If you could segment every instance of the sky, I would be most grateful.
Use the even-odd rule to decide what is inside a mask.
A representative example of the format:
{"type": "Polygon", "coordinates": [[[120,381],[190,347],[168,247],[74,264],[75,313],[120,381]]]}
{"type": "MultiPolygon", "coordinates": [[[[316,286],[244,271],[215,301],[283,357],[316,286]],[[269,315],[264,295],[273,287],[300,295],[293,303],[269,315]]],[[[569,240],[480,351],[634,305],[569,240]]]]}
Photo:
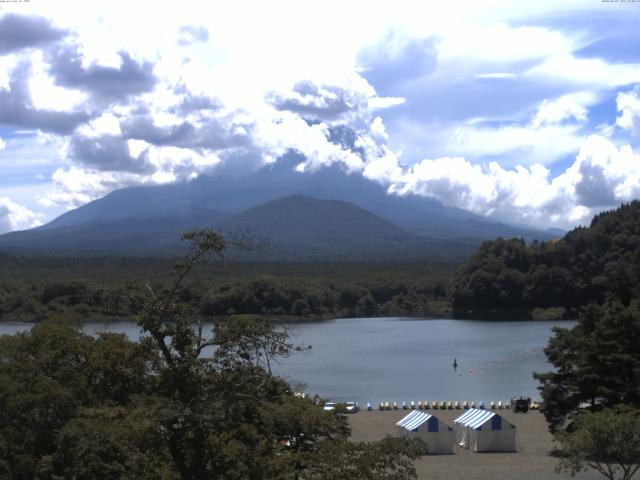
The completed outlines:
{"type": "Polygon", "coordinates": [[[301,176],[337,162],[350,175],[362,175],[383,185],[391,195],[419,194],[499,220],[545,228],[586,225],[594,214],[640,197],[640,23],[640,3],[605,0],[510,2],[500,0],[444,2],[308,1],[161,2],[131,1],[90,2],[33,0],[0,3],[0,233],[37,226],[121,187],[179,182],[223,172],[246,173],[274,162],[293,150],[305,159],[294,168],[301,176]]]}

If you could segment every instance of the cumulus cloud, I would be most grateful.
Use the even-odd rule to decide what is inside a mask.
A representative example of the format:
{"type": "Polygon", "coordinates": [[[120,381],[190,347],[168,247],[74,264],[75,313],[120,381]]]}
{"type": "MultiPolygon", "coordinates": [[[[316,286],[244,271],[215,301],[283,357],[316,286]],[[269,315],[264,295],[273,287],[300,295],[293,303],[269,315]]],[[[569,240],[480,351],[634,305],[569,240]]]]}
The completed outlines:
{"type": "Polygon", "coordinates": [[[56,84],[63,87],[85,91],[91,94],[93,99],[107,103],[125,100],[131,96],[151,91],[155,86],[158,80],[153,72],[154,64],[148,61],[136,61],[128,52],[122,51],[118,53],[121,64],[117,67],[101,65],[93,63],[87,66],[83,65],[83,57],[77,45],[64,45],[50,54],[48,60],[51,65],[50,72],[56,84]]]}
{"type": "Polygon", "coordinates": [[[0,19],[0,55],[11,53],[27,48],[34,47],[40,47],[57,42],[67,35],[67,31],[53,27],[49,20],[38,16],[33,16],[21,15],[13,13],[6,13],[0,19]]]}
{"type": "Polygon", "coordinates": [[[622,92],[618,94],[616,100],[617,108],[620,113],[616,120],[616,125],[625,130],[629,131],[636,138],[640,137],[640,90],[636,88],[635,90],[628,92],[622,92]]]}
{"type": "Polygon", "coordinates": [[[0,89],[0,123],[10,127],[34,129],[60,134],[67,134],[71,132],[79,125],[89,119],[90,115],[83,111],[60,111],[45,109],[38,109],[34,107],[29,90],[30,62],[24,61],[17,65],[11,74],[8,89],[0,89]]]}
{"type": "Polygon", "coordinates": [[[609,140],[600,136],[594,135],[587,138],[571,166],[565,172],[551,179],[549,170],[540,164],[527,168],[520,166],[513,169],[505,169],[495,162],[486,165],[477,165],[461,157],[426,159],[406,170],[399,180],[391,184],[390,191],[401,195],[412,193],[434,197],[449,205],[454,205],[477,213],[515,222],[526,222],[537,225],[553,225],[566,228],[579,223],[587,223],[593,214],[604,209],[614,207],[621,202],[632,200],[640,195],[640,155],[633,152],[630,146],[618,147],[609,140]]]}
{"type": "Polygon", "coordinates": [[[0,234],[15,230],[21,230],[35,227],[41,224],[40,216],[27,208],[21,205],[11,201],[8,197],[0,197],[0,234]]]}
{"type": "Polygon", "coordinates": [[[587,122],[588,116],[588,111],[587,107],[595,103],[595,95],[590,92],[580,92],[578,93],[564,95],[554,100],[545,99],[539,105],[536,113],[532,121],[532,126],[535,128],[545,125],[557,125],[572,120],[578,123],[583,123],[587,122]]]}
{"type": "Polygon", "coordinates": [[[168,145],[180,147],[197,149],[202,148],[217,150],[238,147],[244,147],[249,145],[249,137],[246,131],[251,125],[240,125],[227,118],[220,118],[213,116],[205,116],[189,121],[173,117],[174,123],[160,126],[156,124],[152,115],[136,115],[123,118],[120,122],[120,127],[124,138],[142,140],[155,145],[168,145]]]}
{"type": "Polygon", "coordinates": [[[333,121],[355,114],[359,111],[367,108],[369,98],[375,96],[375,92],[367,82],[355,77],[351,85],[322,85],[310,80],[300,81],[288,92],[272,92],[268,95],[267,99],[276,109],[290,111],[310,120],[333,121]]]}
{"type": "Polygon", "coordinates": [[[208,29],[204,26],[200,25],[184,25],[179,28],[179,37],[176,43],[180,46],[186,46],[190,45],[194,43],[201,43],[205,42],[209,40],[209,33],[208,29]]]}
{"type": "Polygon", "coordinates": [[[148,163],[144,154],[134,157],[131,153],[127,141],[120,136],[106,135],[94,138],[75,135],[69,141],[67,156],[71,159],[87,167],[102,171],[110,171],[140,173],[148,173],[151,167],[148,163]]]}

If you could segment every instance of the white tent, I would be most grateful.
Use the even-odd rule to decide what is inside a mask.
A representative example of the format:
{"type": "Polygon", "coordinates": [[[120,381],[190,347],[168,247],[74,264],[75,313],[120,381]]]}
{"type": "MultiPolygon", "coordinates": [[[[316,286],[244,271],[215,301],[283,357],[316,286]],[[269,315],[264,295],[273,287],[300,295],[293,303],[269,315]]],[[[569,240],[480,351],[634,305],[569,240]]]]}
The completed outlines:
{"type": "Polygon", "coordinates": [[[396,434],[422,439],[427,444],[427,453],[444,454],[453,453],[453,429],[447,425],[436,417],[427,413],[416,410],[413,410],[396,424],[396,434]]]}
{"type": "Polygon", "coordinates": [[[496,451],[516,451],[516,427],[495,412],[478,409],[471,409],[466,412],[454,420],[454,433],[455,441],[459,446],[473,450],[477,452],[496,451]]]}

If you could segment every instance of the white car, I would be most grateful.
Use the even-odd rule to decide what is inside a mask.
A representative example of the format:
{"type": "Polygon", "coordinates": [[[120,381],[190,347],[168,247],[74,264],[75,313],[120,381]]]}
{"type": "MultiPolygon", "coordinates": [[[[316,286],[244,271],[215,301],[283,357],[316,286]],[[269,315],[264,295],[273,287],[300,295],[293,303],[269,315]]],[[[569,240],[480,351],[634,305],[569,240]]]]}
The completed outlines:
{"type": "Polygon", "coordinates": [[[346,412],[349,413],[355,413],[359,411],[359,406],[357,402],[346,402],[346,412]]]}
{"type": "Polygon", "coordinates": [[[337,405],[333,402],[328,402],[324,404],[323,409],[325,411],[334,411],[336,406],[337,405]]]}

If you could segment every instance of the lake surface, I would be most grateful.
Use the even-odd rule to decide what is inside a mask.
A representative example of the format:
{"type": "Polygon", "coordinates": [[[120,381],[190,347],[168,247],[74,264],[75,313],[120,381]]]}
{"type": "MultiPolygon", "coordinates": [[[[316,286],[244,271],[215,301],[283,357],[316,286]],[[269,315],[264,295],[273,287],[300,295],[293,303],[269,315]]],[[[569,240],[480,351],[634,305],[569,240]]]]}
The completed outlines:
{"type": "MultiPolygon", "coordinates": [[[[537,384],[531,372],[551,370],[542,349],[546,346],[553,326],[572,327],[575,321],[491,321],[439,319],[377,318],[358,318],[299,324],[284,324],[291,335],[294,344],[312,347],[279,362],[273,369],[292,383],[302,382],[308,385],[307,392],[338,401],[354,400],[361,402],[434,400],[439,401],[505,401],[515,395],[528,395],[538,399],[537,384]],[[459,365],[456,371],[453,367],[454,357],[459,365]]],[[[139,337],[139,328],[132,322],[116,323],[89,323],[83,328],[88,334],[106,330],[125,334],[134,341],[139,337]]],[[[0,334],[10,334],[28,329],[30,325],[15,323],[0,323],[0,334]]]]}

